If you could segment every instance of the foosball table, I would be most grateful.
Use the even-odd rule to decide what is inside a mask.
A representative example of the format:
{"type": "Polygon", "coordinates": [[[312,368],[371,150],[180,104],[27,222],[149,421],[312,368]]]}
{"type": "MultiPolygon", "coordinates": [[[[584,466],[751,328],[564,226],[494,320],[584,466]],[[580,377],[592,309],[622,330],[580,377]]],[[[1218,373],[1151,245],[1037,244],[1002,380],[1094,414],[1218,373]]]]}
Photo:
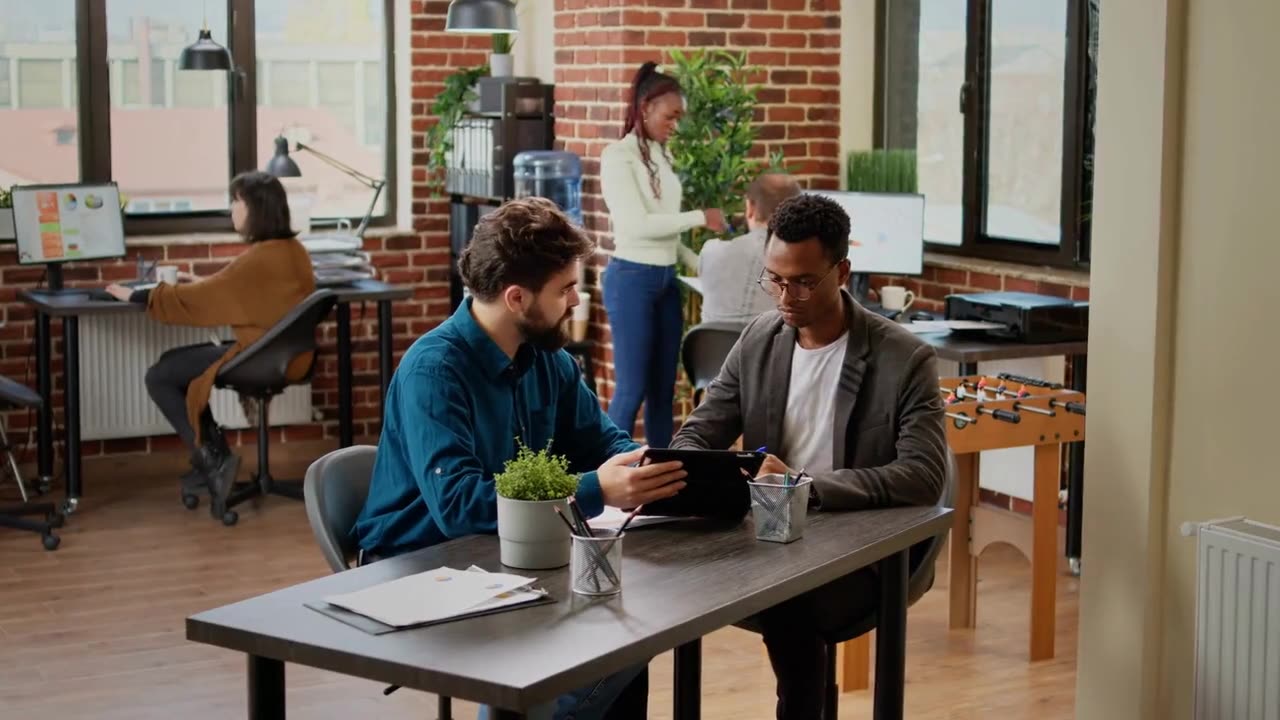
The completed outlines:
{"type": "Polygon", "coordinates": [[[947,439],[957,461],[955,520],[950,543],[950,628],[974,628],[977,603],[977,562],[984,549],[995,543],[1006,543],[1017,549],[1031,562],[1031,582],[1029,655],[1032,662],[1054,657],[1059,490],[1063,444],[1085,440],[1086,396],[1081,392],[1039,379],[1009,374],[949,377],[941,379],[940,392],[944,398],[947,439]],[[979,504],[979,452],[1025,446],[1034,446],[1032,515],[1029,524],[1023,515],[979,504]]]}
{"type": "MultiPolygon", "coordinates": [[[[939,391],[943,397],[948,444],[956,457],[954,524],[950,539],[950,629],[973,628],[976,623],[978,558],[989,545],[1003,542],[1019,550],[1031,563],[1032,584],[1030,618],[1029,658],[1033,661],[1054,657],[1056,596],[1059,483],[1063,445],[1085,439],[1085,393],[1039,379],[1005,373],[994,376],[976,375],[941,378],[939,391]],[[979,452],[1025,446],[1034,446],[1033,508],[1030,523],[1024,515],[979,504],[979,452]]],[[[841,689],[848,691],[869,688],[871,633],[841,644],[841,689]]]]}

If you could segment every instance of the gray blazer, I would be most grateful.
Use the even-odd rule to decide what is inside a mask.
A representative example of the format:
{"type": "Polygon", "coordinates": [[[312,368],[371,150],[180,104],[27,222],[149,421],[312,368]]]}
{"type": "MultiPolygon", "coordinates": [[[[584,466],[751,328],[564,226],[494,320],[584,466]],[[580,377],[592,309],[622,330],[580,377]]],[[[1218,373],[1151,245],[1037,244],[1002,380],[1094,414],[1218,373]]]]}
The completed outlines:
{"type": "MultiPolygon", "coordinates": [[[[811,473],[819,509],[848,510],[901,505],[934,505],[939,501],[944,484],[947,449],[935,349],[895,323],[860,307],[847,292],[843,293],[850,332],[842,373],[836,392],[834,428],[815,421],[814,432],[834,432],[833,472],[811,473]]],[[[796,330],[784,324],[777,310],[763,314],[747,325],[703,399],[672,441],[672,448],[725,449],[741,435],[744,449],[780,448],[796,330]]]]}

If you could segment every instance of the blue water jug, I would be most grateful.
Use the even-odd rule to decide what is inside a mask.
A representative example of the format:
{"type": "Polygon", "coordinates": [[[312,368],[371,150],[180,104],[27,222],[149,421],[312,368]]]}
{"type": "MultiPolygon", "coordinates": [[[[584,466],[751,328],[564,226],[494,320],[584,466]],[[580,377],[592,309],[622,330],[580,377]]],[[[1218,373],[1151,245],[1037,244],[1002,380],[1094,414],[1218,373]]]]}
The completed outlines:
{"type": "Polygon", "coordinates": [[[516,198],[534,196],[549,199],[568,215],[571,221],[580,226],[582,222],[581,194],[582,172],[580,159],[576,154],[564,151],[542,150],[520,152],[513,160],[514,194],[516,198]]]}

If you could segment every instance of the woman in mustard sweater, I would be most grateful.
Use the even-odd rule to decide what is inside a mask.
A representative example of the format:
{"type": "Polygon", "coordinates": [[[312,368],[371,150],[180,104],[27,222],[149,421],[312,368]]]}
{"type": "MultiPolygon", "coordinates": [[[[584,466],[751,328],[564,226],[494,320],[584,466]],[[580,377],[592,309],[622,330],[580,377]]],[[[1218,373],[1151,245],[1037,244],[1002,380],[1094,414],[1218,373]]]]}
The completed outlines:
{"type": "MultiPolygon", "coordinates": [[[[232,225],[248,244],[248,249],[212,276],[176,285],[160,284],[150,290],[134,290],[115,284],[106,290],[121,300],[146,303],[148,316],[162,323],[199,327],[230,327],[236,339],[231,345],[206,343],[169,350],[146,372],[148,393],[190,450],[192,471],[183,478],[184,490],[191,491],[207,484],[212,497],[226,499],[238,472],[239,459],[231,451],[208,406],[218,368],[258,339],[315,290],[314,272],[308,253],[292,232],[286,193],[278,178],[262,172],[249,172],[236,177],[230,185],[232,225]]],[[[291,380],[304,377],[314,357],[310,351],[294,359],[287,370],[291,380]]]]}
{"type": "Polygon", "coordinates": [[[682,250],[681,233],[699,226],[722,232],[725,221],[720,209],[682,211],[683,189],[666,146],[684,111],[684,97],[677,80],[658,71],[654,62],[645,62],[635,75],[622,138],[603,149],[600,166],[602,195],[611,216],[615,249],[603,276],[603,298],[611,327],[616,383],[608,411],[609,418],[624,431],[632,434],[641,402],[645,408],[645,440],[651,447],[666,447],[672,438],[674,387],[683,327],[680,292],[675,267],[682,250]]]}

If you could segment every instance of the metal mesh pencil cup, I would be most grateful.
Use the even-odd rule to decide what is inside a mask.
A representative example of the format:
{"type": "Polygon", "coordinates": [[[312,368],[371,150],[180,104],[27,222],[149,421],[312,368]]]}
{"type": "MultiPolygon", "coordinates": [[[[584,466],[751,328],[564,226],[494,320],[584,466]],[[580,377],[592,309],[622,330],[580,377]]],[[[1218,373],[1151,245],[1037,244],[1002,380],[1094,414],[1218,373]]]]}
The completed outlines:
{"type": "Polygon", "coordinates": [[[615,594],[621,592],[622,550],[622,543],[625,533],[620,538],[611,534],[594,537],[585,537],[574,534],[571,541],[570,573],[573,592],[584,595],[598,596],[615,594]]]}
{"type": "Polygon", "coordinates": [[[797,484],[784,485],[784,476],[779,474],[768,474],[749,482],[756,539],[764,541],[788,543],[801,538],[806,524],[811,481],[808,477],[797,484]]]}

